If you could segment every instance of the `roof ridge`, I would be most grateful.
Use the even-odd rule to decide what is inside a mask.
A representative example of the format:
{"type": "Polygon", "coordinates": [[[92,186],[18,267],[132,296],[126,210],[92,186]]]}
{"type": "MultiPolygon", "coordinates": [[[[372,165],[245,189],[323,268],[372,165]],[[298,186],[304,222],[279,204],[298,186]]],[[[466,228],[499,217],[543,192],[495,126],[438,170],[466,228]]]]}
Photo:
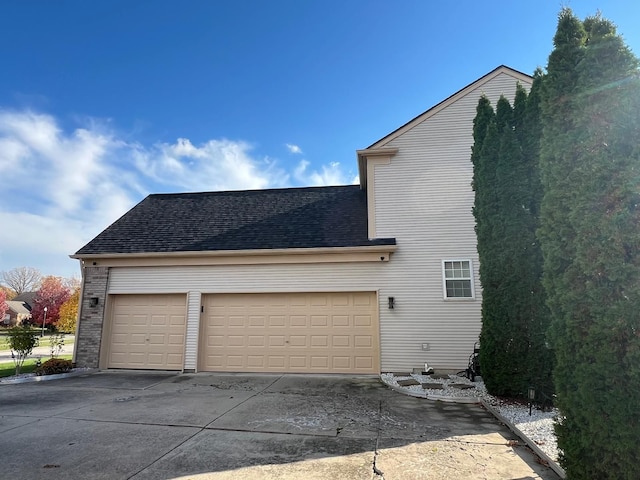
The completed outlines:
{"type": "Polygon", "coordinates": [[[264,189],[229,190],[211,191],[189,192],[156,193],[149,194],[148,197],[167,197],[188,196],[192,195],[196,196],[215,195],[259,194],[271,192],[277,192],[309,190],[324,190],[335,189],[360,188],[359,184],[351,184],[349,185],[338,185],[318,186],[296,187],[280,187],[264,189]]]}

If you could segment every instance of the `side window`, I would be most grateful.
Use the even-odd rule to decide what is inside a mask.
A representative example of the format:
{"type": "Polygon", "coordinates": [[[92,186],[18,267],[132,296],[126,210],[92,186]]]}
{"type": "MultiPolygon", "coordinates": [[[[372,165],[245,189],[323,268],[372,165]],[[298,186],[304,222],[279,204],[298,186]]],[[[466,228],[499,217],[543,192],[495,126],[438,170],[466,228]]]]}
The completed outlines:
{"type": "Polygon", "coordinates": [[[473,277],[473,270],[471,260],[459,260],[443,260],[443,287],[445,299],[452,298],[474,298],[473,277]]]}

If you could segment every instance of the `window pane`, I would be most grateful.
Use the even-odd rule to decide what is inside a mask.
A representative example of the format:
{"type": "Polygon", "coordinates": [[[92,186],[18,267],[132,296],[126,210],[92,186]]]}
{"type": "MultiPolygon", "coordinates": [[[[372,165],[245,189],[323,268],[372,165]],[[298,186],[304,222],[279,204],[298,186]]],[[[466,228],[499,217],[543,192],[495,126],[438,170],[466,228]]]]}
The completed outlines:
{"type": "Polygon", "coordinates": [[[455,297],[464,297],[469,298],[472,296],[471,291],[471,280],[447,280],[446,285],[447,297],[457,298],[455,297]]]}
{"type": "Polygon", "coordinates": [[[470,262],[466,261],[457,261],[455,262],[444,262],[445,278],[464,278],[471,279],[470,268],[470,262]]]}

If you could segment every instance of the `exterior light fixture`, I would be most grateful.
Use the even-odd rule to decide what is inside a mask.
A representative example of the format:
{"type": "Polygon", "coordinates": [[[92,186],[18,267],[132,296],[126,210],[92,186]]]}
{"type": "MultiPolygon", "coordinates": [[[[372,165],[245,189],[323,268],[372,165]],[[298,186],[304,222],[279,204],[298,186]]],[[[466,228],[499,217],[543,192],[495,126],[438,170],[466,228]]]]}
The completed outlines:
{"type": "Polygon", "coordinates": [[[532,412],[532,404],[535,399],[535,389],[532,385],[528,387],[527,395],[529,402],[529,416],[531,416],[532,412]]]}
{"type": "Polygon", "coordinates": [[[395,301],[394,297],[388,297],[388,308],[390,309],[394,309],[395,305],[395,301]]]}
{"type": "Polygon", "coordinates": [[[91,298],[90,299],[90,307],[97,307],[99,302],[99,298],[97,297],[93,297],[91,298]]]}

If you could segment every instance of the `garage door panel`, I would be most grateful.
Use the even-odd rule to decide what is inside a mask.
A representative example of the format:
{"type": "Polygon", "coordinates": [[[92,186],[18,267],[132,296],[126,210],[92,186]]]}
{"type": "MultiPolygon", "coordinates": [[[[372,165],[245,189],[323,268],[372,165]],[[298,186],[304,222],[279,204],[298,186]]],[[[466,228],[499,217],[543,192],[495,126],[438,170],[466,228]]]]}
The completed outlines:
{"type": "Polygon", "coordinates": [[[183,369],[186,319],[186,295],[117,295],[112,297],[111,333],[109,339],[107,368],[134,368],[179,370],[183,369]]]}
{"type": "Polygon", "coordinates": [[[267,322],[265,316],[263,315],[260,316],[252,315],[250,316],[249,317],[249,327],[265,327],[267,322]]]}
{"type": "Polygon", "coordinates": [[[368,348],[372,347],[373,340],[371,336],[356,335],[355,337],[354,335],[354,346],[357,348],[368,348]]]}
{"type": "Polygon", "coordinates": [[[203,303],[205,310],[202,321],[199,369],[207,371],[222,371],[344,373],[379,373],[379,341],[376,294],[372,292],[358,293],[339,293],[224,294],[203,296],[203,303]],[[363,358],[356,361],[356,355],[363,358]]]}
{"type": "Polygon", "coordinates": [[[301,327],[305,328],[307,327],[308,317],[304,315],[293,315],[289,317],[290,323],[290,327],[301,327]]]}
{"type": "Polygon", "coordinates": [[[350,317],[347,315],[332,315],[331,318],[331,323],[333,327],[349,327],[349,323],[350,317]]]}
{"type": "Polygon", "coordinates": [[[332,359],[333,365],[332,365],[334,369],[339,370],[347,370],[351,369],[352,366],[351,357],[347,356],[333,356],[332,359]]]}
{"type": "Polygon", "coordinates": [[[245,324],[245,321],[246,317],[242,315],[234,315],[228,317],[228,326],[233,327],[237,327],[244,328],[245,324]]]}
{"type": "Polygon", "coordinates": [[[248,355],[247,358],[247,366],[251,367],[260,368],[264,368],[265,366],[265,357],[262,355],[248,355]]]}
{"type": "Polygon", "coordinates": [[[283,315],[270,315],[269,314],[267,327],[272,328],[285,327],[286,323],[286,317],[283,315]]]}
{"type": "Polygon", "coordinates": [[[373,322],[373,318],[369,315],[355,315],[353,319],[354,321],[354,326],[357,327],[368,327],[372,326],[373,322]]]}
{"type": "Polygon", "coordinates": [[[311,326],[314,327],[324,327],[328,326],[329,322],[328,316],[326,315],[312,315],[310,319],[311,326]]]}
{"type": "Polygon", "coordinates": [[[247,338],[247,342],[248,346],[253,347],[264,347],[265,345],[265,339],[264,335],[249,335],[247,338]]]}
{"type": "Polygon", "coordinates": [[[351,347],[351,337],[347,335],[334,335],[331,337],[332,345],[334,348],[338,348],[342,347],[349,348],[351,347]]]}
{"type": "MultiPolygon", "coordinates": [[[[308,345],[308,336],[302,335],[290,335],[289,338],[289,345],[292,347],[305,347],[305,349],[308,345]]],[[[284,342],[284,337],[283,340],[284,342]]]]}
{"type": "Polygon", "coordinates": [[[270,335],[268,344],[270,348],[277,347],[284,347],[286,341],[284,336],[280,335],[270,335]]]}

